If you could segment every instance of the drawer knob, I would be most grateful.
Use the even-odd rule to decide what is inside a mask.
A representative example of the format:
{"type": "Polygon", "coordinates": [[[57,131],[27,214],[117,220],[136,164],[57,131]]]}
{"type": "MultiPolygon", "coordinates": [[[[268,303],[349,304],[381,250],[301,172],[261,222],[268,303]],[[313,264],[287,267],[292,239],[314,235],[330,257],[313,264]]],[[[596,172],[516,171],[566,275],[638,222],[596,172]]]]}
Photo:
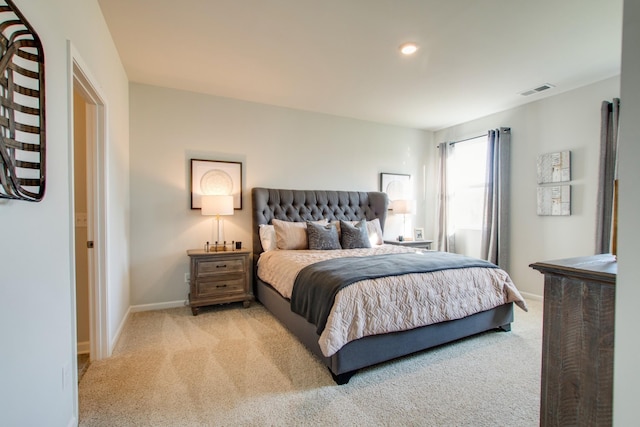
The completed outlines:
{"type": "Polygon", "coordinates": [[[216,285],[216,288],[223,288],[227,287],[227,284],[223,284],[225,285],[216,285]]]}
{"type": "Polygon", "coordinates": [[[228,266],[225,264],[223,265],[216,265],[216,268],[225,268],[228,266]]]}

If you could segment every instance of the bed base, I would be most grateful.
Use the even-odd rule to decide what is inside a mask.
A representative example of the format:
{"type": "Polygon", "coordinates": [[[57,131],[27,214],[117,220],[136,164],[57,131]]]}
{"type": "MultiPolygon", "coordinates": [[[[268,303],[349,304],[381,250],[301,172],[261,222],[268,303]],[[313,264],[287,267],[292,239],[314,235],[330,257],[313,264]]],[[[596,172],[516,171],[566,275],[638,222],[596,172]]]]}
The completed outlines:
{"type": "Polygon", "coordinates": [[[339,385],[346,384],[359,369],[367,367],[467,337],[491,330],[510,331],[513,318],[513,303],[504,304],[491,310],[484,311],[461,319],[434,324],[410,330],[365,337],[348,343],[331,357],[324,357],[318,344],[319,336],[316,332],[316,327],[301,316],[291,311],[289,300],[284,298],[273,288],[256,277],[256,296],[259,301],[316,356],[327,366],[335,382],[339,385]]]}

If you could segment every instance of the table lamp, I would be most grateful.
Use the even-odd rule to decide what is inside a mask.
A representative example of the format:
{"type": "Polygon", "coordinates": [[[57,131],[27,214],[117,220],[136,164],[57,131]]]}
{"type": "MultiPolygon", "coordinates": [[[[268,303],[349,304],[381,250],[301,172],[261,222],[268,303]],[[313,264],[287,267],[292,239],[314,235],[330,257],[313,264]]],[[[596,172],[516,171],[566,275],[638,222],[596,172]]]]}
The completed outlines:
{"type": "Polygon", "coordinates": [[[402,234],[398,238],[399,242],[404,240],[404,234],[406,230],[406,215],[412,213],[412,200],[406,200],[402,199],[400,200],[396,200],[392,201],[392,206],[393,214],[403,215],[403,225],[402,234]]]}
{"type": "Polygon", "coordinates": [[[224,225],[221,226],[220,215],[234,215],[234,203],[233,196],[229,195],[202,195],[202,205],[201,214],[204,216],[215,216],[215,223],[212,223],[212,237],[214,233],[213,230],[217,228],[217,232],[215,236],[212,240],[212,242],[217,242],[222,245],[224,241],[224,225]]]}

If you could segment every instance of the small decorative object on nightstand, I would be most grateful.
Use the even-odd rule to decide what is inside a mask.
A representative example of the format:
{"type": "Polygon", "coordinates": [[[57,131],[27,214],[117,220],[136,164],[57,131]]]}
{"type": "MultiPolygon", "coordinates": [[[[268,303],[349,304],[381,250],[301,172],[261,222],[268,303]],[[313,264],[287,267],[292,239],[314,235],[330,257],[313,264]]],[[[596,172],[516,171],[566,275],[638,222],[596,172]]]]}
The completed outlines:
{"type": "Polygon", "coordinates": [[[427,250],[431,250],[432,240],[405,240],[401,241],[395,240],[384,240],[384,244],[389,244],[403,246],[407,247],[418,248],[427,250]]]}
{"type": "Polygon", "coordinates": [[[242,249],[214,252],[206,252],[202,250],[188,250],[187,253],[190,258],[190,284],[189,303],[194,316],[198,314],[199,307],[209,305],[242,301],[245,308],[249,306],[254,298],[251,279],[251,251],[242,249]]]}

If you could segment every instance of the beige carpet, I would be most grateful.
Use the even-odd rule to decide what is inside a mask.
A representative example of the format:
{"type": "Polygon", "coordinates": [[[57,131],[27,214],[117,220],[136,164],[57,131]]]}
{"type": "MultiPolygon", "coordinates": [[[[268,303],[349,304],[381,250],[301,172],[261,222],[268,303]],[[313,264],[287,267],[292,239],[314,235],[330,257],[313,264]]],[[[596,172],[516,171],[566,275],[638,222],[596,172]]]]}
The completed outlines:
{"type": "Polygon", "coordinates": [[[203,309],[198,317],[192,316],[189,307],[132,314],[111,359],[92,362],[79,385],[80,426],[264,426],[347,425],[358,426],[537,426],[539,422],[539,396],[542,304],[529,300],[530,312],[526,314],[516,307],[516,320],[510,333],[491,332],[360,371],[347,385],[337,386],[324,366],[291,335],[258,303],[245,310],[240,304],[203,309]]]}

